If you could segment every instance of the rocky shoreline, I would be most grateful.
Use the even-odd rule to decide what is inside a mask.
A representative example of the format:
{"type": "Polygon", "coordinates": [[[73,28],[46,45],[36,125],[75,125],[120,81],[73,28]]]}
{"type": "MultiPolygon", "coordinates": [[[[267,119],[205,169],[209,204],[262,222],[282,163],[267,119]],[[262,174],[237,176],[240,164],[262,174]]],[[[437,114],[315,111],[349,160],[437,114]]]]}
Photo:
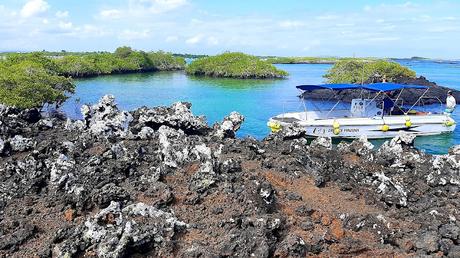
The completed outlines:
{"type": "Polygon", "coordinates": [[[365,138],[333,147],[330,139],[319,138],[308,144],[303,131],[293,126],[259,141],[252,138],[237,139],[235,135],[245,118],[236,111],[210,127],[202,116],[192,115],[189,103],[176,103],[169,107],[141,108],[131,112],[119,111],[112,96],[105,96],[98,104],[81,108],[85,120],[77,121],[41,117],[38,111],[0,107],[0,256],[13,257],[246,257],[358,256],[367,257],[443,256],[460,257],[459,198],[460,172],[460,146],[454,146],[447,155],[428,155],[413,148],[411,135],[400,135],[376,149],[365,138]]]}

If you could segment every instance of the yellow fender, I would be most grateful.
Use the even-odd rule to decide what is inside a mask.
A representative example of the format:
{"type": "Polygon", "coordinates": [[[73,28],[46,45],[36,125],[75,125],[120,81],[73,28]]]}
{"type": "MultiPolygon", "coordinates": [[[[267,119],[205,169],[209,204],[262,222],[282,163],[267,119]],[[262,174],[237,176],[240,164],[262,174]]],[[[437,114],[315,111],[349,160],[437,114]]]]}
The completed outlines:
{"type": "Polygon", "coordinates": [[[446,120],[444,124],[446,127],[449,127],[454,125],[456,123],[450,120],[446,120]]]}
{"type": "Polygon", "coordinates": [[[412,123],[409,117],[407,115],[405,118],[405,126],[407,127],[411,127],[412,125],[412,123]]]}
{"type": "Polygon", "coordinates": [[[280,123],[271,121],[268,123],[268,127],[272,130],[271,131],[275,133],[281,130],[282,127],[280,123]]]}
{"type": "Polygon", "coordinates": [[[341,131],[339,128],[334,128],[333,131],[334,135],[339,135],[341,131]]]}
{"type": "Polygon", "coordinates": [[[386,132],[390,129],[388,125],[386,124],[384,124],[381,128],[382,131],[385,132],[386,132]]]}
{"type": "Polygon", "coordinates": [[[336,135],[340,134],[341,130],[340,131],[340,126],[339,122],[335,120],[333,123],[333,131],[334,135],[336,135]]]}

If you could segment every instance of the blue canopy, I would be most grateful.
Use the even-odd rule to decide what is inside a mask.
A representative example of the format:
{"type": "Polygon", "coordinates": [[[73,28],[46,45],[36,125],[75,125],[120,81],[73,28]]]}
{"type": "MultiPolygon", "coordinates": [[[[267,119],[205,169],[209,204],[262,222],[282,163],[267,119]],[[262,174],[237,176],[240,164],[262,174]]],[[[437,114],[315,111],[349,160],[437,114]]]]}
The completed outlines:
{"type": "Polygon", "coordinates": [[[300,85],[295,87],[297,88],[305,91],[309,91],[322,89],[339,90],[358,89],[362,88],[361,85],[353,84],[323,84],[319,85],[300,85]]]}
{"type": "Polygon", "coordinates": [[[387,83],[375,83],[371,84],[367,84],[363,85],[364,88],[371,91],[384,91],[384,92],[397,90],[404,89],[425,89],[429,88],[425,86],[406,84],[388,83],[387,83]]]}
{"type": "Polygon", "coordinates": [[[305,91],[310,91],[322,89],[327,89],[339,91],[341,90],[358,89],[362,89],[370,91],[374,91],[378,92],[383,91],[391,91],[403,89],[425,89],[429,88],[425,86],[405,84],[389,83],[374,83],[372,84],[365,84],[361,85],[357,84],[332,84],[310,85],[300,85],[295,87],[305,91]]]}

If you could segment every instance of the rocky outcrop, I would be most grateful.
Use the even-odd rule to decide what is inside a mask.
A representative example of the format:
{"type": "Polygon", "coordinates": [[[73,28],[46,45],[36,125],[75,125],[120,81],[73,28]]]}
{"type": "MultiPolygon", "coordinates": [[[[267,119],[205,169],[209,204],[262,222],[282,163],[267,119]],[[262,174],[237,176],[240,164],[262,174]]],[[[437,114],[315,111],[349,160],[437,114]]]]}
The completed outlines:
{"type": "Polygon", "coordinates": [[[242,139],[234,137],[245,118],[235,112],[210,128],[203,117],[192,115],[189,103],[176,103],[169,107],[141,108],[131,112],[119,111],[112,97],[106,96],[97,104],[83,108],[85,121],[67,121],[56,118],[37,118],[33,112],[16,110],[5,107],[0,107],[0,256],[21,257],[33,255],[41,257],[113,257],[146,256],[150,257],[179,256],[208,257],[223,256],[238,257],[369,256],[457,256],[460,252],[459,196],[460,178],[460,147],[454,145],[446,155],[428,155],[414,148],[412,135],[402,134],[376,148],[365,137],[336,145],[328,138],[307,139],[302,128],[290,127],[259,141],[249,137],[242,139]]]}

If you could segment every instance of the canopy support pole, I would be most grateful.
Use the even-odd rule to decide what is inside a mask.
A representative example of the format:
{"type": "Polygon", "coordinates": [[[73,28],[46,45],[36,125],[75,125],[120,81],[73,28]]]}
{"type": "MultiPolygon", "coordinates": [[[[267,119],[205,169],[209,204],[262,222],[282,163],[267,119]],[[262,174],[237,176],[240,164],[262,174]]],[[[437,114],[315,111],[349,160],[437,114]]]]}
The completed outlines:
{"type": "Polygon", "coordinates": [[[418,104],[418,103],[424,96],[429,90],[429,89],[428,87],[425,91],[418,99],[411,107],[408,111],[408,112],[405,113],[406,116],[410,110],[412,110],[413,107],[418,104]]]}
{"type": "Polygon", "coordinates": [[[301,91],[300,89],[302,102],[304,108],[305,118],[306,121],[307,119],[307,109],[304,96],[304,91],[301,91]]]}
{"type": "Polygon", "coordinates": [[[337,105],[342,101],[340,100],[338,100],[336,104],[332,107],[326,115],[326,118],[328,118],[330,113],[334,110],[337,105]]]}

